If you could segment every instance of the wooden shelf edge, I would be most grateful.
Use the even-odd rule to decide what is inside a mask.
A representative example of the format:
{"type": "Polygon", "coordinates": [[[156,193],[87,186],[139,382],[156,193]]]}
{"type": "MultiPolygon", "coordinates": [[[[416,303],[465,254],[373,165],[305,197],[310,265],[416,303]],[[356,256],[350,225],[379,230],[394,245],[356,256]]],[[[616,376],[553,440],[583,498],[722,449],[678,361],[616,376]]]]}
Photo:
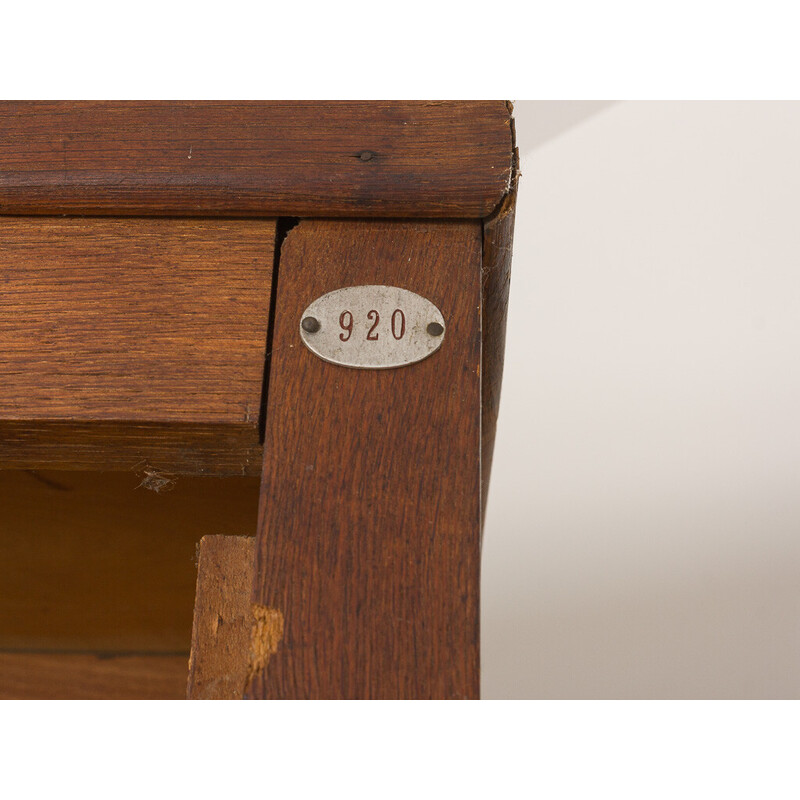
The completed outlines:
{"type": "Polygon", "coordinates": [[[491,214],[508,191],[513,176],[513,148],[510,109],[504,101],[190,102],[68,102],[0,102],[0,214],[32,214],[455,218],[483,218],[491,214]]]}

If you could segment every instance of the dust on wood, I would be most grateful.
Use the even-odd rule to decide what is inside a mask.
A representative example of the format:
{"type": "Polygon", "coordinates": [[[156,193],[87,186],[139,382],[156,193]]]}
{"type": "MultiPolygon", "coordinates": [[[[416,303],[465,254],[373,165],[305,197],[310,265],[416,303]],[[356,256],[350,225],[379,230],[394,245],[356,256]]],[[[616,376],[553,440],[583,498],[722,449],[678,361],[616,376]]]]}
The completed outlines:
{"type": "Polygon", "coordinates": [[[177,483],[177,476],[162,471],[151,467],[147,467],[142,470],[142,480],[136,488],[142,488],[153,491],[157,493],[173,491],[177,483]]]}

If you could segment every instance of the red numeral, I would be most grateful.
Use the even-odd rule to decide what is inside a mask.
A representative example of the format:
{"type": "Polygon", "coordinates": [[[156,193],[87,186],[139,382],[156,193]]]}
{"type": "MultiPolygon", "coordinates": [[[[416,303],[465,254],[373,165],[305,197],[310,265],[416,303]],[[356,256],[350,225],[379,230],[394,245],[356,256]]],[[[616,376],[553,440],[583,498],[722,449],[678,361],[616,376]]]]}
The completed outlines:
{"type": "Polygon", "coordinates": [[[396,309],[393,313],[391,320],[392,333],[395,339],[402,339],[404,335],[406,326],[405,316],[402,310],[396,309]],[[396,321],[399,316],[399,333],[398,335],[396,321]]]}
{"type": "Polygon", "coordinates": [[[380,319],[378,312],[376,310],[372,310],[368,312],[367,316],[370,320],[374,319],[374,322],[367,335],[367,340],[378,340],[378,333],[373,333],[379,323],[380,319]]]}
{"type": "Polygon", "coordinates": [[[350,311],[343,311],[340,317],[339,323],[343,330],[348,334],[340,333],[339,338],[343,341],[348,341],[352,334],[353,326],[353,317],[350,311]],[[347,318],[350,321],[346,321],[347,318]]]}
{"type": "MultiPolygon", "coordinates": [[[[400,309],[395,309],[391,318],[391,331],[393,336],[397,341],[404,337],[406,330],[406,320],[404,312],[400,309]]],[[[340,314],[339,323],[344,333],[339,333],[339,338],[344,342],[348,341],[352,336],[354,325],[353,314],[349,311],[345,310],[340,314]]],[[[380,316],[378,310],[370,310],[366,317],[373,323],[367,332],[366,339],[372,341],[376,341],[380,338],[377,330],[380,320],[380,316]]]]}

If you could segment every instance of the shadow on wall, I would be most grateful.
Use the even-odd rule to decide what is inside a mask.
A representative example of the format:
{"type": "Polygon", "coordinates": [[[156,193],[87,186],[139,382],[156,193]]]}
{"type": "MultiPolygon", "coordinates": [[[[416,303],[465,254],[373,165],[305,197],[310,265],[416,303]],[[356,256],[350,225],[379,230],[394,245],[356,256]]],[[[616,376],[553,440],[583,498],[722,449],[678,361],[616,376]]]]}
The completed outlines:
{"type": "Polygon", "coordinates": [[[545,103],[524,102],[515,104],[514,112],[517,141],[521,157],[527,155],[537,148],[590,118],[614,105],[614,101],[557,101],[545,103]]]}
{"type": "Polygon", "coordinates": [[[483,697],[800,698],[800,372],[796,367],[800,341],[800,232],[798,226],[800,103],[535,103],[515,105],[522,174],[517,211],[504,377],[482,558],[482,681],[483,697]]]}
{"type": "Polygon", "coordinates": [[[712,572],[677,568],[670,582],[663,579],[631,585],[596,587],[589,593],[566,597],[531,586],[517,595],[518,609],[493,608],[484,625],[483,667],[488,679],[483,695],[495,698],[592,699],[733,699],[753,697],[779,699],[795,696],[787,687],[786,665],[797,662],[798,637],[791,634],[800,618],[800,602],[798,598],[796,554],[790,550],[756,564],[728,561],[712,572]]]}

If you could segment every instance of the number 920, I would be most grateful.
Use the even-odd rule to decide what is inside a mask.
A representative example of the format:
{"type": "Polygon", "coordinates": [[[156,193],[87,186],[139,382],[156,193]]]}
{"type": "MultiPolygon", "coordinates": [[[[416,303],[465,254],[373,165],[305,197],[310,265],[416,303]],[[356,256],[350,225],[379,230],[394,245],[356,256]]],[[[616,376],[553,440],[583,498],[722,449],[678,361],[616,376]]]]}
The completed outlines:
{"type": "MultiPolygon", "coordinates": [[[[399,308],[394,310],[391,316],[389,328],[391,333],[395,340],[401,340],[406,334],[406,318],[404,312],[399,308]]],[[[350,340],[354,331],[354,318],[352,312],[347,309],[340,313],[339,324],[343,331],[338,335],[341,341],[346,342],[350,340]]],[[[379,312],[373,309],[368,312],[366,316],[369,327],[365,338],[369,341],[377,341],[381,333],[379,329],[381,318],[379,312]]]]}

